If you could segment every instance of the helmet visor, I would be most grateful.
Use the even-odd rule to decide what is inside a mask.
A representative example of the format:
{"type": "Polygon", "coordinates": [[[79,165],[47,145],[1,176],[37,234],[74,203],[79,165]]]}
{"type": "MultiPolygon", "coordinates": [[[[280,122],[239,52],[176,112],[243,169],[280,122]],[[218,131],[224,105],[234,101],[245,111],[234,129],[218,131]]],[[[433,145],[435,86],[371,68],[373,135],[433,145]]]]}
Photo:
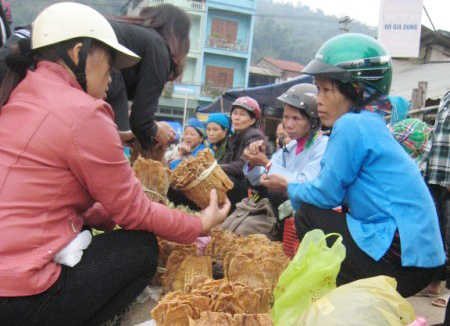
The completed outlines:
{"type": "Polygon", "coordinates": [[[318,76],[332,79],[336,79],[345,83],[355,80],[350,73],[342,68],[330,65],[318,59],[314,59],[308,63],[306,67],[303,69],[302,73],[314,76],[318,76]]]}
{"type": "Polygon", "coordinates": [[[97,39],[104,43],[115,51],[115,59],[113,64],[115,68],[120,69],[130,67],[136,64],[141,59],[138,55],[119,43],[112,40],[106,39],[97,39]]]}

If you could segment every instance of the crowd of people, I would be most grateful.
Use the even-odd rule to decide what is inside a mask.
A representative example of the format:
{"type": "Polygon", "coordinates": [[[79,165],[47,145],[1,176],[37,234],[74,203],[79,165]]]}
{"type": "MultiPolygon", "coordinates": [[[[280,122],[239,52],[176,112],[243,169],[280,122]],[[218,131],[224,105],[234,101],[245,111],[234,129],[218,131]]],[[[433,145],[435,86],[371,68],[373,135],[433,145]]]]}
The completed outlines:
{"type": "MultiPolygon", "coordinates": [[[[259,102],[248,96],[236,98],[229,113],[211,113],[205,124],[194,118],[189,119],[184,127],[182,140],[168,152],[176,133],[167,123],[155,121],[155,113],[164,84],[181,76],[189,46],[190,19],[184,11],[172,5],[161,5],[144,9],[136,19],[106,18],[88,6],[64,2],[49,6],[37,16],[33,24],[5,38],[0,51],[1,86],[0,91],[0,274],[0,323],[7,325],[99,325],[121,314],[148,284],[156,271],[158,252],[156,236],[182,243],[191,243],[225,220],[251,192],[268,199],[274,211],[285,202],[292,204],[299,241],[310,229],[342,234],[346,255],[337,278],[337,286],[376,275],[387,275],[396,278],[398,292],[406,298],[421,291],[438,292],[441,281],[447,280],[446,258],[450,179],[449,92],[442,97],[433,129],[418,119],[407,119],[408,103],[402,98],[389,96],[392,79],[392,64],[388,52],[380,42],[368,36],[352,33],[336,36],[325,42],[302,72],[314,77],[314,84],[297,84],[278,97],[284,113],[276,135],[276,150],[271,153],[267,137],[259,127],[264,116],[259,102]],[[212,151],[217,162],[234,184],[224,205],[218,205],[216,192],[211,190],[209,206],[196,217],[151,201],[146,196],[123,151],[123,144],[139,144],[132,149],[147,157],[157,156],[173,170],[185,159],[205,150],[212,151]],[[94,236],[89,232],[91,226],[107,232],[94,236]],[[392,121],[387,127],[384,115],[392,111],[392,121]],[[332,129],[328,135],[323,132],[324,127],[332,129]]],[[[171,189],[167,196],[172,201],[199,209],[178,191],[171,189]]]]}

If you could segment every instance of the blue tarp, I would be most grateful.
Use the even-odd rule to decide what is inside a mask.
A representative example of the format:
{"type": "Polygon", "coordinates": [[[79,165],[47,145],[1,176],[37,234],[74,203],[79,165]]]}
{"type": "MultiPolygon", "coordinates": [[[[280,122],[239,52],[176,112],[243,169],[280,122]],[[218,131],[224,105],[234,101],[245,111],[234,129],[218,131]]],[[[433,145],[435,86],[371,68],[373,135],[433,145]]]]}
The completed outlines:
{"type": "MultiPolygon", "coordinates": [[[[237,89],[226,91],[222,94],[223,112],[230,112],[232,102],[237,98],[243,96],[249,96],[255,99],[260,105],[264,112],[266,108],[282,108],[282,104],[276,98],[292,86],[301,83],[313,83],[313,79],[311,76],[303,75],[282,83],[262,86],[258,87],[237,89]]],[[[206,113],[217,112],[221,112],[221,98],[219,97],[212,103],[206,106],[197,108],[196,112],[206,113]]]]}

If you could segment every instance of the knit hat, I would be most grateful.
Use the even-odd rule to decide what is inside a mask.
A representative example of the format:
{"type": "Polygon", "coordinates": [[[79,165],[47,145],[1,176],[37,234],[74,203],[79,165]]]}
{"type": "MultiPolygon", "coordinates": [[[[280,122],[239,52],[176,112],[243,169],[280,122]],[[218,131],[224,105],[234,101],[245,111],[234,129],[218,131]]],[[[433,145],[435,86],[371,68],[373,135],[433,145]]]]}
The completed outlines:
{"type": "Polygon", "coordinates": [[[402,146],[412,158],[416,160],[417,163],[419,163],[425,148],[430,138],[431,129],[426,123],[419,119],[415,118],[410,118],[398,122],[392,126],[391,131],[394,137],[402,146]]]}
{"type": "Polygon", "coordinates": [[[208,120],[206,124],[207,125],[212,122],[216,123],[222,126],[222,128],[229,130],[230,130],[231,124],[231,122],[229,116],[226,115],[221,113],[213,113],[209,115],[208,120]]]}
{"type": "Polygon", "coordinates": [[[197,130],[198,134],[199,133],[204,139],[206,135],[206,132],[204,124],[197,119],[196,118],[193,118],[189,119],[185,128],[187,127],[191,127],[197,130]]]}

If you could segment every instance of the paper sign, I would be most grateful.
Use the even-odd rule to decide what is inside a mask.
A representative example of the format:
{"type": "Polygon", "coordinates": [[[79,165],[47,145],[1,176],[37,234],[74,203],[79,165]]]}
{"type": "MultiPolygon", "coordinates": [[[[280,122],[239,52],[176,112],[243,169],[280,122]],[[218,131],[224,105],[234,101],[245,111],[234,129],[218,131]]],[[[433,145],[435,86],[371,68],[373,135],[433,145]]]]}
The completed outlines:
{"type": "Polygon", "coordinates": [[[423,4],[423,0],[380,0],[381,5],[380,12],[380,16],[378,30],[378,39],[388,50],[392,57],[418,57],[420,46],[421,20],[423,4]]]}

